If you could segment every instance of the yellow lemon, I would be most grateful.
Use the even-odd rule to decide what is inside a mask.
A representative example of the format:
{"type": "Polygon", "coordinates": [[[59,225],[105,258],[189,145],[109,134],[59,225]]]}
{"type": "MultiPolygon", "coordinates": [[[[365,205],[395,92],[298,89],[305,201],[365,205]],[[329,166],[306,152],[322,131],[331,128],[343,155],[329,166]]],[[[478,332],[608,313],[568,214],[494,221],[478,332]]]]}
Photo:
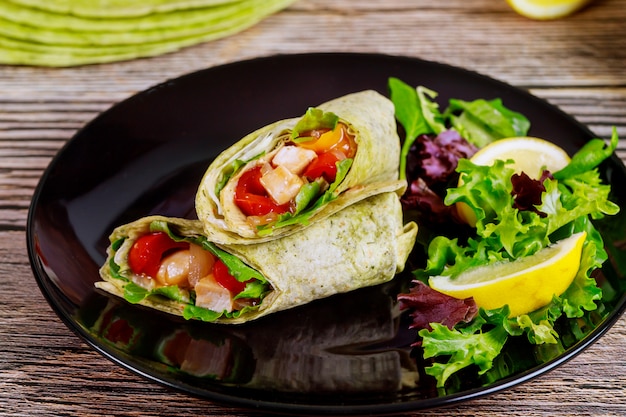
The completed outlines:
{"type": "Polygon", "coordinates": [[[510,309],[510,317],[526,314],[546,305],[551,301],[554,295],[559,296],[569,287],[576,276],[580,265],[583,244],[586,237],[586,232],[580,232],[547,247],[530,256],[511,261],[473,268],[462,273],[453,279],[447,276],[434,276],[429,279],[429,286],[440,292],[461,299],[472,297],[478,306],[487,309],[493,309],[508,305],[510,309]]]}
{"type": "Polygon", "coordinates": [[[480,165],[490,165],[496,160],[504,160],[511,159],[515,162],[511,166],[517,173],[524,172],[532,178],[539,179],[544,168],[549,170],[555,172],[565,167],[570,161],[570,157],[562,148],[555,144],[546,140],[534,137],[512,137],[498,140],[491,143],[482,148],[472,156],[470,160],[475,164],[480,165]]]}
{"type": "MultiPolygon", "coordinates": [[[[569,155],[559,146],[546,140],[534,137],[513,137],[498,140],[491,143],[482,148],[471,157],[470,161],[477,165],[491,166],[495,160],[513,160],[514,164],[508,165],[518,173],[524,172],[533,179],[539,179],[544,169],[555,172],[565,167],[570,161],[569,155]]],[[[464,203],[460,202],[455,205],[459,217],[473,227],[476,223],[475,213],[464,203]]],[[[459,179],[459,186],[463,184],[462,175],[459,179]]]]}
{"type": "Polygon", "coordinates": [[[591,1],[589,0],[507,0],[510,6],[519,14],[532,19],[543,20],[555,19],[569,15],[580,9],[591,1]]]}

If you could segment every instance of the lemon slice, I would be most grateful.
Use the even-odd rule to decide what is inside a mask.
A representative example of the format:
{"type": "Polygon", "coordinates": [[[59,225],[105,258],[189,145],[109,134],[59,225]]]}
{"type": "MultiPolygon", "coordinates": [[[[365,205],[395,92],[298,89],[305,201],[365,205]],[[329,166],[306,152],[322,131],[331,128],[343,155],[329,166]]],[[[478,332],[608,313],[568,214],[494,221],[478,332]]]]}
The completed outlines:
{"type": "Polygon", "coordinates": [[[519,14],[532,19],[541,20],[547,20],[559,18],[569,15],[580,9],[591,0],[507,0],[510,6],[519,14]]]}
{"type": "MultiPolygon", "coordinates": [[[[482,148],[471,157],[470,161],[477,165],[490,166],[496,160],[513,160],[514,164],[508,165],[518,173],[524,172],[533,179],[539,179],[544,169],[555,172],[565,167],[570,161],[569,155],[560,147],[549,141],[540,138],[524,136],[501,139],[493,142],[482,148]]],[[[459,217],[473,227],[476,223],[475,213],[464,203],[460,202],[455,205],[459,217]]],[[[463,184],[463,175],[459,179],[459,186],[463,184]]]]}
{"type": "Polygon", "coordinates": [[[551,301],[554,295],[559,296],[569,287],[576,276],[580,265],[583,244],[586,237],[586,232],[580,232],[547,247],[530,256],[507,262],[502,262],[470,269],[462,273],[453,279],[447,276],[434,276],[429,279],[429,286],[440,292],[461,299],[472,297],[478,306],[487,309],[493,309],[508,305],[510,309],[510,317],[526,314],[546,305],[551,301]]]}
{"type": "Polygon", "coordinates": [[[570,161],[570,157],[562,148],[555,144],[546,140],[534,137],[512,137],[495,141],[482,148],[472,156],[470,160],[475,164],[480,165],[491,165],[496,160],[503,160],[512,159],[514,162],[511,166],[517,173],[524,172],[534,179],[539,179],[542,173],[543,168],[555,172],[565,167],[570,161]]]}

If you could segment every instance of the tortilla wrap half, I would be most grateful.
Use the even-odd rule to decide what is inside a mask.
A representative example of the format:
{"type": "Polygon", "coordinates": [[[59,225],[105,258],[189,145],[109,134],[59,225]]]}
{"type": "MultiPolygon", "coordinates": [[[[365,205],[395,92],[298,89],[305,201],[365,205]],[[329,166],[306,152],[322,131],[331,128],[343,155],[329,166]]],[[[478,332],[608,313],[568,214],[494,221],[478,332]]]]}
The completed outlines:
{"type": "Polygon", "coordinates": [[[356,202],[376,194],[392,191],[402,194],[407,182],[399,180],[400,140],[397,133],[393,104],[390,100],[375,91],[368,90],[341,97],[320,105],[316,109],[335,114],[341,123],[346,124],[356,143],[356,152],[345,175],[327,190],[324,203],[306,209],[285,221],[278,221],[260,228],[250,223],[248,218],[235,203],[234,198],[238,182],[244,172],[256,166],[267,164],[285,144],[299,121],[307,116],[279,121],[262,128],[246,136],[219,155],[209,166],[200,184],[196,197],[196,209],[198,217],[203,223],[207,236],[215,242],[245,244],[267,241],[296,232],[356,202]]]}
{"type": "MultiPolygon", "coordinates": [[[[131,301],[172,314],[213,322],[237,324],[253,320],[272,313],[305,304],[318,299],[389,281],[399,272],[403,270],[407,258],[413,247],[417,233],[417,225],[412,222],[403,225],[401,205],[396,193],[388,192],[360,201],[297,233],[269,242],[251,245],[219,245],[220,249],[237,258],[258,273],[268,284],[269,291],[263,295],[257,305],[238,314],[222,315],[218,313],[205,314],[192,304],[192,297],[173,299],[167,298],[172,292],[164,291],[131,301]]],[[[128,251],[134,241],[151,230],[155,224],[165,223],[177,236],[197,242],[207,241],[200,222],[196,221],[152,216],[116,228],[110,237],[112,244],[107,251],[108,257],[100,272],[103,281],[97,282],[95,287],[129,300],[129,288],[132,297],[140,280],[134,279],[128,264],[128,251]]]]}

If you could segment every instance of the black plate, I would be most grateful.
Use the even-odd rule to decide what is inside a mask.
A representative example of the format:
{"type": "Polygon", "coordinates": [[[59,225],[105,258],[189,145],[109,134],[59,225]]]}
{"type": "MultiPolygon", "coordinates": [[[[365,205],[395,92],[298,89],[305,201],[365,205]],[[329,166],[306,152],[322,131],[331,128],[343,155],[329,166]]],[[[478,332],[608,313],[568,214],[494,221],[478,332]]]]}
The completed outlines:
{"type": "MultiPolygon", "coordinates": [[[[419,59],[363,54],[307,54],[263,58],[207,69],[166,82],[119,103],[85,126],[55,157],[37,187],[29,214],[27,236],[31,265],[42,292],[62,320],[85,341],[114,362],[149,379],[184,392],[227,404],[286,413],[365,414],[401,412],[447,405],[494,392],[533,378],[567,361],[597,339],[617,320],[625,305],[624,255],[616,250],[598,278],[606,294],[598,314],[590,315],[588,326],[560,328],[563,344],[546,349],[510,342],[492,370],[480,378],[469,372],[444,391],[435,389],[433,379],[424,375],[421,360],[407,347],[416,337],[394,313],[393,304],[398,282],[339,295],[238,327],[192,322],[136,306],[93,290],[113,227],[151,214],[194,218],[193,196],[204,170],[217,154],[247,133],[273,121],[302,114],[306,108],[347,93],[373,88],[387,95],[387,77],[397,77],[412,85],[424,85],[438,92],[442,108],[449,99],[501,98],[506,106],[524,114],[532,121],[531,135],[548,138],[573,153],[594,135],[555,107],[523,91],[469,71],[419,59]],[[411,379],[420,376],[418,385],[399,384],[400,373],[411,379]],[[212,363],[198,361],[198,357],[220,359],[212,363]]],[[[601,166],[606,179],[613,184],[626,184],[626,169],[615,156],[601,166]]],[[[626,222],[623,215],[611,219],[611,230],[600,227],[609,247],[626,235],[626,222]]],[[[615,186],[613,200],[624,207],[626,188],[615,186]]]]}

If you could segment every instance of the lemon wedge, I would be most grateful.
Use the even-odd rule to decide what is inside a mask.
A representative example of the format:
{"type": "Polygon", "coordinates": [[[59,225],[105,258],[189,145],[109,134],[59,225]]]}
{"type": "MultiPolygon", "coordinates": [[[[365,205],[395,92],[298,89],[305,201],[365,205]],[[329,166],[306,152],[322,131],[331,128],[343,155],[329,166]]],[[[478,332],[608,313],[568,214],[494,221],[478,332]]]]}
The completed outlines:
{"type": "Polygon", "coordinates": [[[496,160],[503,160],[512,159],[514,162],[511,166],[517,173],[524,172],[534,179],[539,179],[542,173],[543,168],[555,172],[565,167],[570,161],[570,157],[562,148],[555,144],[544,139],[533,137],[512,137],[495,141],[482,148],[472,156],[470,160],[477,165],[490,165],[496,160]]]}
{"type": "MultiPolygon", "coordinates": [[[[525,172],[531,179],[539,179],[544,169],[555,172],[565,167],[570,161],[569,155],[560,147],[551,142],[540,138],[524,136],[525,137],[514,137],[497,140],[483,147],[470,158],[471,162],[477,165],[488,166],[492,165],[495,160],[513,160],[514,164],[508,165],[518,173],[525,172]]],[[[469,206],[462,202],[457,202],[456,207],[459,217],[474,228],[476,222],[476,216],[469,206]]],[[[459,186],[463,184],[463,175],[459,179],[459,186]]]]}
{"type": "Polygon", "coordinates": [[[591,0],[507,0],[509,4],[515,11],[521,15],[532,19],[541,20],[547,20],[560,18],[571,14],[585,6],[591,0]]]}
{"type": "Polygon", "coordinates": [[[517,259],[469,269],[453,279],[447,276],[434,276],[429,279],[429,285],[435,290],[459,299],[473,297],[477,305],[486,309],[494,309],[508,305],[510,309],[510,317],[526,314],[546,305],[551,301],[554,295],[559,296],[570,286],[577,274],[580,264],[583,244],[586,238],[586,232],[580,232],[547,247],[530,256],[517,259]]]}

